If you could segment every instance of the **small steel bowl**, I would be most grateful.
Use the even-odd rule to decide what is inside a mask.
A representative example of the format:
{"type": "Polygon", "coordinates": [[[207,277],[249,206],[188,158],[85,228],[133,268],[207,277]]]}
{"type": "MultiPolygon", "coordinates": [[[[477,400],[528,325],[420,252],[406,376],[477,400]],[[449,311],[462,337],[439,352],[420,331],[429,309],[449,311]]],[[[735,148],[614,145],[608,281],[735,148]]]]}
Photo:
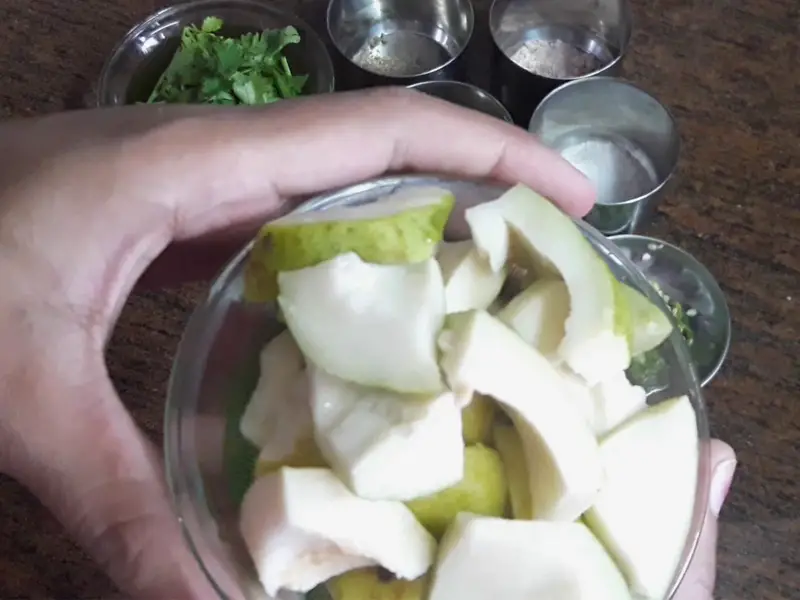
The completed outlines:
{"type": "Polygon", "coordinates": [[[326,18],[329,36],[338,53],[336,66],[340,89],[353,89],[384,85],[406,85],[419,81],[435,79],[461,79],[464,72],[461,56],[472,36],[474,25],[474,12],[470,0],[439,0],[435,3],[424,0],[329,0],[326,18]]]}
{"type": "Polygon", "coordinates": [[[663,241],[649,237],[629,234],[609,237],[611,241],[638,267],[647,279],[656,283],[669,298],[681,303],[685,309],[695,311],[696,315],[689,317],[695,339],[689,349],[702,387],[706,386],[719,372],[728,353],[731,341],[732,323],[728,306],[723,292],[711,273],[695,258],[684,250],[663,241]]]}
{"type": "Polygon", "coordinates": [[[296,73],[309,75],[303,95],[332,92],[334,88],[334,73],[331,59],[324,43],[311,27],[298,17],[266,3],[247,0],[194,0],[166,8],[153,14],[130,30],[118,43],[103,67],[98,84],[96,102],[97,106],[115,106],[147,101],[160,76],[169,64],[180,43],[181,31],[188,25],[200,25],[206,17],[214,16],[224,20],[222,34],[231,35],[294,26],[302,37],[300,43],[286,47],[285,56],[296,73]]]}
{"type": "Polygon", "coordinates": [[[493,116],[509,123],[513,123],[511,116],[502,104],[490,94],[484,90],[471,84],[452,80],[432,80],[413,84],[408,87],[449,102],[493,116]]]}
{"type": "Polygon", "coordinates": [[[547,95],[565,82],[598,75],[617,76],[621,74],[622,62],[629,46],[632,29],[632,17],[628,0],[514,0],[493,0],[489,16],[489,27],[493,44],[492,92],[509,110],[518,126],[526,126],[534,109],[547,95]]]}
{"type": "Polygon", "coordinates": [[[550,93],[533,112],[528,128],[542,143],[554,149],[589,178],[596,187],[597,203],[584,219],[606,235],[636,233],[649,219],[656,206],[665,196],[677,170],[680,152],[680,137],[676,120],[665,105],[644,90],[623,79],[608,77],[592,77],[569,82],[550,93]]]}

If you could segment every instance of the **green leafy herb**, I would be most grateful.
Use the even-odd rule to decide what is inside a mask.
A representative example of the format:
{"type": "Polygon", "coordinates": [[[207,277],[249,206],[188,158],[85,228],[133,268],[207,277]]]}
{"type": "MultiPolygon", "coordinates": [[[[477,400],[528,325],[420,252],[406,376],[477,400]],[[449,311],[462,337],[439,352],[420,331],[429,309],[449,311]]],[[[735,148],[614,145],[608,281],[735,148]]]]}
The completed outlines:
{"type": "Polygon", "coordinates": [[[690,311],[685,310],[681,303],[670,298],[660,287],[657,283],[651,281],[651,284],[667,305],[675,318],[680,332],[689,346],[693,345],[694,337],[694,333],[691,326],[690,315],[690,311]]]}
{"type": "Polygon", "coordinates": [[[216,17],[207,17],[199,28],[193,25],[185,27],[181,35],[181,44],[168,67],[160,78],[149,98],[147,103],[184,103],[230,105],[261,105],[300,95],[307,80],[307,75],[294,75],[283,52],[286,47],[300,42],[300,35],[293,26],[258,33],[246,33],[237,38],[225,37],[219,33],[224,22],[216,17]]]}
{"type": "MultiPolygon", "coordinates": [[[[669,383],[664,377],[668,377],[667,364],[664,358],[660,353],[658,348],[654,349],[632,358],[628,373],[631,380],[647,389],[656,389],[669,383]]],[[[678,329],[686,341],[687,345],[691,347],[694,341],[694,332],[691,325],[692,309],[686,310],[681,303],[669,297],[656,282],[651,281],[650,283],[665,303],[673,315],[677,323],[678,329]]]]}
{"type": "Polygon", "coordinates": [[[629,377],[632,382],[647,389],[659,388],[663,383],[663,375],[668,365],[663,357],[656,348],[640,355],[633,357],[628,372],[629,377]]]}

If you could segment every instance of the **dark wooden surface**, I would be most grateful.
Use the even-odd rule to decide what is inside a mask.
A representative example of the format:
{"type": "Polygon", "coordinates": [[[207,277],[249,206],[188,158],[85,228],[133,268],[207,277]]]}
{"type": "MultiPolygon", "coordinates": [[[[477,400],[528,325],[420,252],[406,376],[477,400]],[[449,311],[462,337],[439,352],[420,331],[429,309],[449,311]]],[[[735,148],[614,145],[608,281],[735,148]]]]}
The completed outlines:
{"type": "MultiPolygon", "coordinates": [[[[706,392],[714,434],[732,443],[739,453],[740,467],[722,520],[717,599],[800,599],[800,241],[800,33],[800,3],[790,0],[633,0],[636,25],[632,52],[626,62],[627,75],[663,100],[678,118],[684,143],[679,186],[662,205],[649,232],[690,250],[717,276],[729,299],[735,326],[732,350],[724,370],[706,392]]],[[[1,0],[0,67],[0,117],[24,116],[77,107],[94,82],[107,52],[132,24],[165,3],[148,0],[1,0]]],[[[59,527],[29,494],[13,482],[0,477],[0,600],[31,598],[84,599],[116,595],[108,580],[62,533],[59,527]]],[[[164,392],[171,360],[181,330],[197,296],[197,289],[186,288],[133,297],[125,310],[109,350],[109,363],[120,393],[141,425],[156,440],[160,434],[164,392]]],[[[319,24],[324,6],[315,0],[301,2],[300,13],[319,24]]],[[[485,32],[480,29],[470,57],[475,65],[485,60],[485,32]]],[[[489,2],[477,0],[479,10],[489,2]]]]}

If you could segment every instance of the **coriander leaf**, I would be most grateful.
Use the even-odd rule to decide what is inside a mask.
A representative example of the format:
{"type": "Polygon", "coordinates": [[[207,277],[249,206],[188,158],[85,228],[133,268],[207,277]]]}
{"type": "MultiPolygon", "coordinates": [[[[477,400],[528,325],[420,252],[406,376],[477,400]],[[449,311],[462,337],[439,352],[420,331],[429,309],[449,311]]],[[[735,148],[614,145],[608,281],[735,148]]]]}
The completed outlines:
{"type": "Polygon", "coordinates": [[[223,25],[223,21],[217,17],[210,16],[205,18],[202,24],[202,31],[205,32],[211,33],[219,31],[223,25]]]}
{"type": "Polygon", "coordinates": [[[632,358],[630,365],[627,371],[631,383],[642,387],[649,391],[660,388],[668,384],[669,374],[666,361],[656,348],[632,358]]]}
{"type": "Polygon", "coordinates": [[[694,339],[694,334],[689,317],[684,309],[683,305],[666,294],[656,282],[651,282],[652,286],[661,297],[673,315],[677,323],[678,328],[685,340],[688,346],[692,346],[694,339]]]}
{"type": "Polygon", "coordinates": [[[225,40],[226,43],[215,46],[216,59],[220,73],[229,77],[235,73],[242,66],[245,61],[245,57],[241,46],[233,43],[233,40],[225,40]]]}
{"type": "Polygon", "coordinates": [[[262,34],[250,33],[242,36],[240,40],[240,44],[248,56],[248,62],[255,65],[259,64],[263,61],[269,59],[268,55],[269,47],[262,34]]]}
{"type": "Polygon", "coordinates": [[[206,78],[202,83],[201,90],[204,95],[212,96],[218,93],[223,90],[223,84],[221,79],[214,77],[206,78]]]}
{"type": "Polygon", "coordinates": [[[279,30],[270,30],[263,32],[262,36],[270,52],[273,56],[284,50],[287,45],[300,43],[301,39],[299,34],[294,26],[288,26],[279,30]]]}
{"type": "Polygon", "coordinates": [[[239,73],[235,73],[233,80],[233,89],[236,96],[243,104],[252,105],[267,104],[279,100],[275,87],[270,80],[256,74],[246,75],[239,73]]]}

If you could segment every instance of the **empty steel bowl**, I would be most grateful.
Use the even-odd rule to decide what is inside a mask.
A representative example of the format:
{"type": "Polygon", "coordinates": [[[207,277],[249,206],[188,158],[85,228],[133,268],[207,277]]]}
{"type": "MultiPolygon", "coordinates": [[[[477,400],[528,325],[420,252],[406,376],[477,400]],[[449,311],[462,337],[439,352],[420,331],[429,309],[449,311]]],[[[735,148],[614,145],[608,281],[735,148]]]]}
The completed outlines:
{"type": "Polygon", "coordinates": [[[201,25],[206,17],[214,16],[224,20],[223,34],[233,35],[294,26],[301,36],[301,42],[285,49],[285,55],[295,73],[309,75],[303,94],[330,93],[334,88],[334,74],[332,62],[324,43],[308,24],[298,17],[266,3],[247,0],[195,0],[158,11],[130,30],[115,47],[103,68],[98,84],[96,102],[98,106],[124,105],[147,101],[160,76],[169,64],[180,43],[181,31],[188,25],[201,25]]]}
{"type": "Polygon", "coordinates": [[[462,69],[460,58],[472,35],[474,24],[473,8],[469,0],[438,0],[434,2],[423,0],[330,0],[327,13],[327,26],[332,43],[338,51],[337,69],[341,89],[352,89],[380,85],[403,85],[427,79],[458,79],[462,69]]]}
{"type": "Polygon", "coordinates": [[[610,77],[595,77],[567,83],[549,94],[535,111],[529,125],[529,131],[584,173],[596,186],[597,204],[585,219],[604,234],[633,233],[644,225],[658,202],[665,194],[667,187],[677,168],[680,150],[680,140],[677,124],[667,108],[655,98],[630,82],[610,77]]]}
{"type": "Polygon", "coordinates": [[[509,110],[517,124],[525,126],[535,108],[546,95],[567,81],[598,75],[616,75],[620,73],[622,60],[628,48],[632,29],[631,13],[627,0],[494,0],[490,8],[489,27],[494,46],[494,64],[491,90],[509,110]]]}
{"type": "Polygon", "coordinates": [[[705,386],[716,376],[724,362],[730,346],[732,329],[730,312],[723,292],[713,276],[699,261],[687,252],[673,245],[654,238],[636,235],[620,235],[609,238],[630,261],[638,267],[646,278],[657,285],[669,298],[680,303],[686,311],[693,334],[693,340],[689,348],[701,386],[705,386]]]}
{"type": "Polygon", "coordinates": [[[467,83],[449,80],[432,80],[411,84],[410,88],[452,103],[496,117],[509,123],[513,122],[511,116],[502,104],[490,94],[477,86],[467,83]]]}

